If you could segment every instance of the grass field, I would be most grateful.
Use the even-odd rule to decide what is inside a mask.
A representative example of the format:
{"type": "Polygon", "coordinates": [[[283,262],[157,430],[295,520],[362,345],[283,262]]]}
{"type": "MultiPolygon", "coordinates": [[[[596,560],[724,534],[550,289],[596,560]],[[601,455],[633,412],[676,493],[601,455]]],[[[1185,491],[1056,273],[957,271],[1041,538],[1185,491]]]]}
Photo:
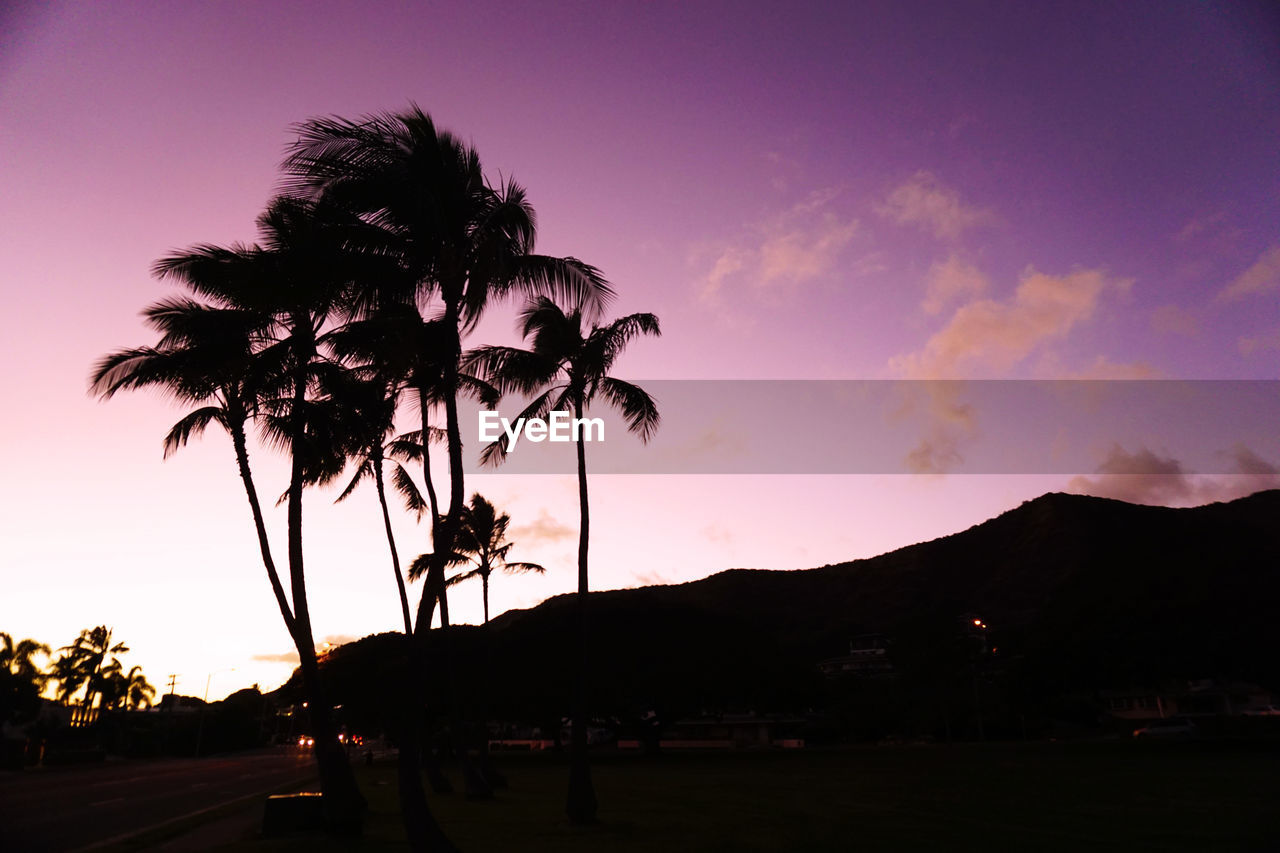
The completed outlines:
{"type": "MultiPolygon", "coordinates": [[[[1280,751],[1254,744],[1102,742],[1098,743],[896,747],[754,753],[596,756],[593,771],[601,807],[598,826],[572,828],[561,815],[568,767],[555,755],[502,756],[498,764],[511,783],[494,801],[469,801],[459,794],[432,798],[432,806],[448,834],[463,851],[640,851],[722,853],[733,851],[891,851],[1280,850],[1280,751]]],[[[228,849],[241,851],[388,850],[402,847],[393,765],[360,768],[361,784],[372,805],[364,839],[354,843],[307,837],[242,842],[228,849]]]]}

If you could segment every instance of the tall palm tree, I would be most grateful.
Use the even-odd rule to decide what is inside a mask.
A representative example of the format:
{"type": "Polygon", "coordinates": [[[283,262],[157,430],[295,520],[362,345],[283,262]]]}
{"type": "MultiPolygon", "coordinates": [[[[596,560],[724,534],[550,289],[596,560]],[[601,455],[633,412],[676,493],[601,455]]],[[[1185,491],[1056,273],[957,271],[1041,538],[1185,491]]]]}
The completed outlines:
{"type": "MultiPolygon", "coordinates": [[[[350,823],[365,805],[337,736],[320,680],[306,591],[302,549],[302,489],[317,474],[316,405],[309,397],[321,359],[320,333],[330,317],[349,310],[344,302],[357,271],[353,255],[342,250],[351,222],[333,210],[299,199],[277,198],[259,219],[262,245],[221,247],[202,244],[159,260],[153,268],[158,277],[175,279],[211,305],[185,298],[168,300],[148,310],[148,320],[163,333],[158,346],[117,352],[98,362],[91,388],[105,398],[123,388],[154,387],[200,407],[176,424],[166,439],[166,456],[215,422],[230,432],[258,535],[261,554],[283,619],[297,650],[309,705],[326,808],[333,823],[350,823]],[[269,548],[261,508],[248,466],[245,426],[250,417],[262,415],[267,437],[291,453],[291,471],[288,498],[288,558],[290,589],[287,596],[269,548]]],[[[367,270],[377,259],[360,258],[359,270],[367,270]]]]}
{"type": "MultiPolygon", "coordinates": [[[[272,378],[283,369],[284,349],[268,346],[267,332],[272,322],[269,313],[211,305],[176,296],[156,303],[142,312],[149,326],[161,334],[155,346],[119,350],[100,359],[91,375],[90,391],[105,400],[120,391],[154,388],[184,404],[196,406],[170,429],[164,440],[165,459],[214,424],[231,437],[238,471],[249,503],[263,563],[279,609],[291,636],[295,633],[293,612],[273,559],[262,509],[250,467],[246,428],[272,378]]],[[[214,258],[223,251],[206,247],[206,254],[214,258]]]]}
{"type": "Polygon", "coordinates": [[[327,363],[321,350],[323,332],[331,320],[351,314],[352,281],[377,269],[377,257],[357,257],[344,248],[360,224],[337,208],[303,199],[281,195],[272,201],[258,220],[260,240],[257,246],[226,249],[202,245],[161,259],[154,268],[162,278],[175,278],[192,291],[221,305],[270,319],[275,342],[266,348],[280,363],[280,371],[272,373],[279,394],[271,400],[267,436],[289,452],[291,467],[287,501],[287,545],[292,611],[286,623],[299,655],[299,666],[308,698],[317,760],[329,819],[333,825],[354,823],[367,805],[355,782],[345,750],[341,748],[319,672],[307,593],[303,546],[303,489],[317,479],[317,469],[334,454],[316,434],[328,439],[313,396],[318,375],[327,363]]]}
{"type": "MultiPolygon", "coordinates": [[[[536,220],[522,188],[512,180],[493,187],[485,180],[477,153],[452,134],[437,129],[431,117],[415,106],[402,113],[370,116],[358,121],[334,118],[312,120],[298,127],[299,137],[284,165],[288,191],[306,193],[356,213],[376,227],[361,234],[367,254],[397,259],[400,273],[363,286],[362,306],[423,305],[437,299],[439,329],[431,344],[437,351],[439,399],[445,411],[450,477],[450,503],[433,536],[433,566],[417,616],[417,632],[429,629],[436,596],[443,594],[443,573],[461,518],[464,496],[461,435],[457,412],[462,335],[474,327],[492,300],[515,294],[550,294],[579,300],[591,310],[598,310],[613,292],[596,269],[572,258],[556,258],[534,254],[536,220]]],[[[424,452],[424,475],[430,457],[424,452]]]]}
{"type": "MultiPolygon", "coordinates": [[[[596,269],[570,258],[555,258],[534,254],[535,218],[522,188],[510,180],[495,187],[486,181],[476,151],[453,135],[437,129],[429,116],[414,105],[403,113],[370,116],[358,121],[336,118],[313,119],[298,127],[298,139],[284,165],[287,189],[355,212],[371,229],[359,235],[365,255],[396,260],[399,269],[378,281],[364,281],[358,304],[363,310],[393,304],[435,311],[440,333],[431,340],[439,355],[438,398],[443,406],[449,459],[450,499],[446,514],[433,513],[432,561],[417,610],[411,661],[420,672],[425,665],[425,647],[436,603],[445,601],[444,572],[460,522],[464,498],[462,443],[457,404],[462,334],[472,329],[492,300],[514,294],[553,294],[578,299],[597,309],[612,292],[596,269]]],[[[400,787],[407,837],[414,850],[445,850],[453,848],[430,816],[419,773],[421,743],[407,736],[400,753],[400,787]]],[[[414,677],[411,707],[422,708],[421,678],[414,677]]],[[[420,404],[423,435],[429,434],[427,397],[420,404]]],[[[430,485],[429,454],[424,444],[423,471],[430,485]]]]}
{"type": "MultiPolygon", "coordinates": [[[[468,569],[450,577],[446,583],[451,586],[479,577],[482,581],[483,613],[484,625],[489,623],[489,586],[491,574],[497,569],[510,573],[545,573],[545,567],[532,562],[510,561],[506,558],[515,543],[507,541],[506,535],[511,519],[508,513],[498,513],[494,505],[477,492],[464,510],[461,526],[455,542],[455,558],[450,561],[456,565],[469,565],[468,569]]],[[[425,567],[415,562],[419,575],[425,567]]],[[[418,575],[411,570],[410,579],[415,581],[418,575]]]]}
{"type": "MultiPolygon", "coordinates": [[[[534,396],[519,417],[544,419],[549,411],[571,410],[579,421],[594,400],[599,399],[621,412],[629,429],[647,443],[661,419],[653,399],[639,387],[608,375],[616,360],[631,340],[640,334],[660,335],[659,319],[648,313],[632,314],[584,331],[584,315],[580,307],[566,314],[560,306],[544,296],[531,301],[520,314],[520,329],[532,348],[528,351],[507,347],[483,347],[471,353],[464,366],[479,370],[501,391],[534,396]]],[[[571,736],[571,770],[566,811],[572,823],[594,822],[597,808],[587,755],[586,709],[589,510],[584,435],[575,434],[580,510],[580,530],[578,554],[578,652],[571,736]]],[[[485,449],[483,459],[495,463],[505,456],[505,446],[500,440],[485,449]]]]}

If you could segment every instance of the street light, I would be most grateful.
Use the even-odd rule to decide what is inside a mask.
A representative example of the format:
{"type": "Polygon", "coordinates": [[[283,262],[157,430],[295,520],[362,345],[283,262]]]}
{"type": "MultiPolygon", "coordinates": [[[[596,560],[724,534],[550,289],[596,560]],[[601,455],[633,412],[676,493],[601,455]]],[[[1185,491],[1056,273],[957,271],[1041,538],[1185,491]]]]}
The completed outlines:
{"type": "Polygon", "coordinates": [[[213,675],[225,672],[233,672],[237,668],[233,667],[231,668],[214,671],[209,673],[206,680],[206,688],[203,696],[195,748],[195,756],[199,758],[202,743],[204,723],[208,703],[207,699],[209,692],[211,681],[213,675]]]}

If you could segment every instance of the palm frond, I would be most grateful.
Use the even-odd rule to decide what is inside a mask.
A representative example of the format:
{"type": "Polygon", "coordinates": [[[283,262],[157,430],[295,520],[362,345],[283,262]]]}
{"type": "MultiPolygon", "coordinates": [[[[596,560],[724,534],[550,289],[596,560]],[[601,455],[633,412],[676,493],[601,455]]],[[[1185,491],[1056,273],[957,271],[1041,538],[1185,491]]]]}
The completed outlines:
{"type": "Polygon", "coordinates": [[[419,521],[429,509],[429,505],[423,498],[416,484],[403,466],[397,462],[393,464],[391,480],[394,488],[401,497],[408,511],[412,512],[419,521]]]}
{"type": "Polygon", "coordinates": [[[171,427],[164,440],[163,449],[163,455],[166,459],[179,449],[187,444],[192,437],[199,437],[210,424],[217,423],[227,426],[224,419],[224,411],[219,407],[207,406],[194,410],[186,415],[171,427]]]}
{"type": "Polygon", "coordinates": [[[610,404],[621,412],[627,424],[628,430],[638,434],[643,442],[648,442],[660,424],[660,416],[655,402],[649,394],[638,386],[612,377],[603,377],[599,382],[598,391],[610,404]]]}

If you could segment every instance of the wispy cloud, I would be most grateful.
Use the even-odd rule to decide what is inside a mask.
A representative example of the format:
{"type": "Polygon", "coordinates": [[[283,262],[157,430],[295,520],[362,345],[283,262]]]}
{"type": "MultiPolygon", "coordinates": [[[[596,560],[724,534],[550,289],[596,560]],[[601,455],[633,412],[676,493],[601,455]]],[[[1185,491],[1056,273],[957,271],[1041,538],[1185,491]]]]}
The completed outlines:
{"type": "Polygon", "coordinates": [[[961,378],[977,374],[1003,375],[1023,361],[1045,343],[1063,338],[1077,325],[1092,315],[1104,293],[1111,291],[1126,291],[1132,280],[1112,278],[1100,270],[1078,270],[1063,276],[1053,276],[1027,268],[1011,298],[1005,300],[983,299],[970,302],[957,309],[945,326],[931,337],[919,351],[894,358],[889,366],[895,373],[912,379],[961,378]]]}
{"type": "Polygon", "coordinates": [[[990,210],[965,204],[956,190],[945,186],[929,171],[921,170],[912,175],[907,181],[892,190],[877,210],[884,217],[899,224],[916,226],[932,233],[940,239],[955,240],[971,228],[993,224],[996,220],[995,214],[990,210]]]}
{"type": "Polygon", "coordinates": [[[1238,341],[1238,348],[1242,356],[1250,356],[1256,353],[1272,350],[1280,350],[1280,328],[1269,333],[1253,336],[1241,337],[1238,341]]]}
{"type": "Polygon", "coordinates": [[[1167,334],[1174,334],[1189,337],[1197,337],[1200,333],[1200,323],[1195,314],[1176,305],[1168,304],[1156,308],[1151,314],[1151,326],[1155,331],[1167,334]]]}
{"type": "Polygon", "coordinates": [[[1224,223],[1226,211],[1218,211],[1211,214],[1195,217],[1186,222],[1184,226],[1179,230],[1174,239],[1179,242],[1185,242],[1201,236],[1211,231],[1217,230],[1224,223]]]}
{"type": "Polygon", "coordinates": [[[967,302],[984,295],[989,289],[990,284],[988,278],[976,267],[952,253],[946,260],[933,263],[926,276],[927,286],[926,294],[921,306],[927,314],[936,315],[956,302],[967,302]]]}
{"type": "Polygon", "coordinates": [[[757,290],[796,285],[820,278],[835,271],[845,250],[859,230],[859,220],[840,214],[833,205],[840,191],[829,189],[814,192],[782,213],[748,227],[740,239],[699,252],[705,265],[710,257],[709,268],[699,279],[699,295],[706,301],[716,301],[728,286],[745,286],[757,290]]]}
{"type": "Polygon", "coordinates": [[[1163,372],[1146,362],[1119,363],[1110,361],[1106,356],[1098,355],[1092,363],[1083,369],[1071,370],[1061,370],[1057,369],[1041,371],[1047,378],[1085,380],[1138,380],[1159,378],[1163,376],[1163,372]]]}
{"type": "Polygon", "coordinates": [[[1280,290],[1280,244],[1266,249],[1252,265],[1244,271],[1219,293],[1218,299],[1222,301],[1232,301],[1248,296],[1266,294],[1280,290]]]}
{"type": "MultiPolygon", "coordinates": [[[[285,652],[254,654],[251,659],[256,662],[299,664],[299,655],[295,650],[285,652]]],[[[320,653],[348,643],[354,642],[360,638],[353,635],[339,634],[331,634],[326,636],[316,644],[316,652],[320,653]]]]}
{"type": "Polygon", "coordinates": [[[254,654],[251,659],[258,662],[299,664],[299,657],[297,651],[288,651],[290,652],[254,654]]]}
{"type": "Polygon", "coordinates": [[[1131,453],[1114,444],[1094,476],[1079,476],[1072,479],[1067,487],[1072,491],[1136,503],[1158,505],[1188,505],[1235,499],[1262,490],[1280,487],[1280,469],[1241,443],[1219,453],[1229,461],[1232,473],[1216,477],[1196,475],[1188,471],[1178,459],[1161,455],[1145,447],[1131,453]]]}
{"type": "Polygon", "coordinates": [[[576,535],[577,530],[562,523],[550,515],[545,508],[540,510],[539,516],[531,522],[523,525],[513,526],[510,530],[510,540],[515,541],[525,541],[531,543],[549,543],[567,539],[576,535]]]}

